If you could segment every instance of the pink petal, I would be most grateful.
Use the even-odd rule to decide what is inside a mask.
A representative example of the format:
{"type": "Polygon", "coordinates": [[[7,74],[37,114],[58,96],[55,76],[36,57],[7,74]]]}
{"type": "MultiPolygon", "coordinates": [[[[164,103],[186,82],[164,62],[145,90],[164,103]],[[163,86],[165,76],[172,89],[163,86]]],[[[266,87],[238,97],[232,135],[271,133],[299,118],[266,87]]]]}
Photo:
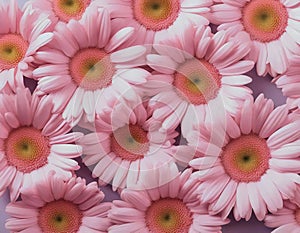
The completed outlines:
{"type": "Polygon", "coordinates": [[[273,213],[274,212],[283,207],[283,201],[281,196],[278,190],[271,180],[271,179],[268,174],[262,176],[260,182],[258,182],[258,186],[259,192],[261,196],[266,204],[269,211],[273,213]]]}
{"type": "Polygon", "coordinates": [[[300,121],[296,121],[296,122],[291,123],[279,129],[275,132],[268,138],[267,143],[270,148],[278,148],[282,146],[283,145],[298,139],[300,138],[300,131],[298,130],[300,126],[300,121]]]}
{"type": "Polygon", "coordinates": [[[272,69],[277,73],[281,74],[287,70],[288,64],[288,59],[285,52],[283,46],[285,45],[282,45],[280,40],[275,40],[268,43],[267,44],[267,51],[268,55],[267,56],[267,60],[270,62],[271,68],[272,69]],[[276,53],[275,51],[276,49],[276,53]]]}
{"type": "Polygon", "coordinates": [[[240,126],[242,134],[249,134],[251,132],[252,128],[252,116],[253,114],[252,109],[253,104],[252,99],[247,99],[245,102],[241,111],[241,115],[240,126]]]}
{"type": "Polygon", "coordinates": [[[257,184],[253,182],[249,182],[247,185],[247,188],[250,202],[254,212],[259,221],[262,221],[264,218],[267,212],[266,206],[258,190],[257,185],[257,184]]]}
{"type": "Polygon", "coordinates": [[[240,182],[237,188],[236,199],[237,197],[236,203],[236,207],[235,207],[239,213],[242,218],[246,218],[247,214],[250,210],[250,213],[252,210],[249,199],[248,194],[247,187],[247,183],[240,182]]]}
{"type": "MultiPolygon", "coordinates": [[[[252,61],[242,61],[235,63],[235,64],[225,68],[220,69],[220,74],[225,75],[237,75],[245,73],[249,71],[253,68],[254,64],[254,62],[252,61]]],[[[252,79],[248,77],[248,83],[250,83],[252,79]]]]}
{"type": "Polygon", "coordinates": [[[146,226],[144,222],[140,221],[141,222],[135,221],[137,222],[124,223],[126,224],[119,225],[115,225],[109,228],[109,232],[112,233],[129,232],[133,231],[134,232],[139,232],[144,229],[146,228],[146,226]]]}
{"type": "Polygon", "coordinates": [[[6,120],[6,121],[9,125],[10,127],[15,128],[19,127],[20,125],[20,123],[16,116],[11,112],[7,112],[7,114],[6,112],[4,116],[6,120]]]}
{"type": "Polygon", "coordinates": [[[256,63],[257,74],[260,76],[264,75],[266,71],[267,57],[267,48],[265,44],[261,43],[257,43],[257,46],[259,46],[259,52],[258,59],[256,63]]]}
{"type": "Polygon", "coordinates": [[[134,32],[134,28],[130,27],[125,27],[127,28],[124,28],[119,31],[111,38],[109,42],[105,47],[105,49],[107,52],[111,52],[116,49],[126,41],[130,38],[131,38],[135,31],[134,32]]]}
{"type": "Polygon", "coordinates": [[[134,46],[124,49],[120,50],[116,52],[112,53],[110,57],[112,62],[116,63],[120,63],[129,62],[139,58],[140,59],[146,52],[146,48],[143,46],[141,46],[137,45],[139,46],[134,46]]]}
{"type": "Polygon", "coordinates": [[[259,136],[263,138],[267,138],[278,129],[282,127],[284,124],[288,123],[288,109],[286,105],[284,105],[277,108],[273,111],[271,113],[268,117],[263,125],[259,134],[259,136]]]}
{"type": "Polygon", "coordinates": [[[19,119],[21,125],[25,125],[29,126],[32,122],[32,118],[30,104],[30,100],[27,98],[25,97],[24,99],[24,95],[27,91],[29,94],[29,89],[26,88],[25,90],[18,89],[17,92],[18,93],[17,96],[16,100],[17,112],[18,116],[20,116],[19,119]],[[24,93],[21,93],[22,92],[24,93]]]}

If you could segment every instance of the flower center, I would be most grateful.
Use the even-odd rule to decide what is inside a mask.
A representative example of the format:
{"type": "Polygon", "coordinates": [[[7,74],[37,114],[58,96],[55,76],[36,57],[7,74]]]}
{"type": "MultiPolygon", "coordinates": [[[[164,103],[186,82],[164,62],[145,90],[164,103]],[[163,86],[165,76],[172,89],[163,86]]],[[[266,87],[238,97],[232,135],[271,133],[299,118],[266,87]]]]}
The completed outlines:
{"type": "Polygon", "coordinates": [[[179,0],[133,0],[133,8],[134,16],[138,22],[148,29],[155,31],[159,31],[167,28],[174,23],[178,16],[180,8],[180,4],[179,0]]]}
{"type": "Polygon", "coordinates": [[[41,167],[47,164],[47,160],[50,150],[49,140],[40,133],[42,132],[32,127],[22,127],[11,131],[8,137],[5,141],[5,153],[9,164],[16,167],[20,172],[28,173],[41,167]]]}
{"type": "Polygon", "coordinates": [[[90,0],[54,0],[53,2],[52,0],[53,8],[53,9],[57,17],[61,20],[65,22],[67,22],[72,19],[76,19],[76,20],[80,19],[85,10],[90,3],[90,0]]]}
{"type": "Polygon", "coordinates": [[[24,57],[26,53],[28,47],[28,43],[19,35],[15,34],[6,34],[2,36],[0,36],[0,70],[10,69],[16,67],[18,64],[24,57]]]}
{"type": "Polygon", "coordinates": [[[63,200],[59,200],[48,203],[40,209],[39,213],[38,220],[39,225],[43,232],[67,233],[76,233],[81,225],[82,221],[82,217],[83,217],[81,212],[76,205],[70,202],[63,200]]]}
{"type": "Polygon", "coordinates": [[[247,3],[243,9],[243,14],[242,21],[246,31],[248,32],[253,40],[257,40],[263,42],[269,42],[278,39],[284,32],[286,28],[288,20],[288,14],[286,9],[280,1],[276,0],[263,0],[265,1],[257,0],[253,0],[247,3]]]}
{"type": "Polygon", "coordinates": [[[109,55],[102,50],[97,48],[89,48],[78,51],[71,60],[70,65],[70,73],[75,83],[79,86],[87,90],[93,90],[100,89],[104,88],[108,86],[112,83],[112,78],[115,72],[115,67],[110,61],[109,55]]]}
{"type": "Polygon", "coordinates": [[[261,177],[266,171],[269,167],[270,152],[265,139],[259,138],[257,135],[251,134],[249,135],[243,135],[240,137],[231,141],[223,148],[223,152],[221,155],[221,160],[224,168],[228,175],[233,179],[239,182],[246,182],[259,181],[261,177]]]}
{"type": "Polygon", "coordinates": [[[162,233],[187,233],[192,223],[192,216],[190,211],[187,207],[182,201],[183,200],[169,198],[165,198],[156,201],[151,204],[151,206],[147,209],[145,217],[147,227],[148,227],[151,232],[162,233]]]}
{"type": "Polygon", "coordinates": [[[179,66],[175,74],[173,84],[177,92],[182,98],[195,105],[206,104],[210,100],[216,97],[221,86],[221,76],[216,68],[211,64],[204,60],[191,59],[179,66]]]}
{"type": "Polygon", "coordinates": [[[132,125],[130,124],[116,130],[111,136],[111,151],[115,153],[115,154],[123,159],[131,161],[135,161],[135,160],[143,158],[145,154],[149,151],[149,141],[147,137],[147,133],[141,126],[137,125],[132,125]]]}

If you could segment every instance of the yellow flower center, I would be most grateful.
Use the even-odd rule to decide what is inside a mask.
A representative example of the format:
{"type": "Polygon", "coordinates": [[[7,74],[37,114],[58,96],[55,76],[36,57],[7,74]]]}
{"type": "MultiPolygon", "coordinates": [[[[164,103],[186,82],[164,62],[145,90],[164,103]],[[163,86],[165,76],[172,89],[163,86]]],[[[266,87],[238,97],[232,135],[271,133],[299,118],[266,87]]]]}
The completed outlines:
{"type": "Polygon", "coordinates": [[[133,0],[133,5],[134,15],[138,22],[145,26],[149,30],[157,31],[168,28],[175,21],[178,16],[180,8],[180,4],[178,0],[133,0]]]}
{"type": "Polygon", "coordinates": [[[53,7],[54,11],[56,14],[60,19],[61,20],[67,22],[71,19],[76,19],[76,20],[80,19],[85,10],[90,3],[90,0],[55,0],[51,3],[53,3],[53,7]]]}
{"type": "Polygon", "coordinates": [[[183,200],[168,198],[164,198],[153,202],[146,212],[146,224],[151,232],[168,233],[187,233],[191,224],[192,224],[192,219],[190,211],[187,207],[182,201],[183,200]]]}
{"type": "Polygon", "coordinates": [[[15,34],[6,34],[2,36],[0,34],[0,70],[8,69],[16,67],[18,64],[24,57],[26,53],[28,47],[28,43],[19,35],[15,34]]]}
{"type": "Polygon", "coordinates": [[[221,160],[224,168],[228,175],[233,179],[237,181],[245,182],[258,181],[265,172],[269,168],[269,164],[270,152],[265,140],[266,139],[259,138],[257,135],[252,134],[248,135],[243,135],[240,137],[231,141],[223,148],[223,152],[221,155],[221,160]]]}
{"type": "Polygon", "coordinates": [[[44,232],[59,233],[76,233],[81,225],[82,218],[82,214],[78,207],[74,204],[70,202],[63,200],[59,200],[48,203],[40,209],[39,214],[38,221],[39,225],[44,232]]]}
{"type": "Polygon", "coordinates": [[[247,3],[243,9],[243,16],[242,21],[246,30],[254,40],[258,40],[262,42],[267,42],[278,39],[284,32],[287,25],[288,14],[286,9],[280,1],[276,0],[266,0],[262,1],[258,0],[253,0],[247,3]]]}
{"type": "Polygon", "coordinates": [[[5,146],[5,153],[9,164],[16,167],[20,171],[25,172],[30,172],[39,168],[47,164],[47,159],[50,152],[50,147],[48,139],[42,135],[41,131],[36,129],[32,127],[21,127],[10,132],[10,133],[4,144],[5,146]]]}

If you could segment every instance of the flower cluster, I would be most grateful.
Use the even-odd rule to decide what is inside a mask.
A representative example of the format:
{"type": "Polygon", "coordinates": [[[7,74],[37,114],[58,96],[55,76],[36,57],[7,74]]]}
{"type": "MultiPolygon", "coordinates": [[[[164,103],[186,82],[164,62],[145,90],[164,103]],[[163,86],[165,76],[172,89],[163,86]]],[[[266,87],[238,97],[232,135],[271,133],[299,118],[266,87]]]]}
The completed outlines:
{"type": "Polygon", "coordinates": [[[9,216],[4,227],[11,232],[80,233],[108,232],[115,233],[218,233],[231,221],[248,220],[253,216],[277,233],[300,232],[300,110],[300,2],[296,0],[40,0],[28,0],[21,9],[16,0],[0,2],[0,197],[8,190],[10,198],[6,211],[9,216]],[[255,98],[249,86],[255,72],[260,76],[269,76],[287,99],[285,105],[277,106],[262,93],[255,98]],[[84,168],[88,176],[81,178],[84,168]]]}

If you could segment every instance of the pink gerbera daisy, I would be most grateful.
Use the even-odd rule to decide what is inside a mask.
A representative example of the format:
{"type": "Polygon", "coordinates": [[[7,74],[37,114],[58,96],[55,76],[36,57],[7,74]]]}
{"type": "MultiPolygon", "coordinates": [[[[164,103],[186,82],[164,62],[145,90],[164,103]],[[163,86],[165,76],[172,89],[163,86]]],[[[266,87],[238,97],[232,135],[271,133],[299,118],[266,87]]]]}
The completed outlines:
{"type": "Polygon", "coordinates": [[[289,65],[289,59],[293,53],[300,53],[300,33],[299,29],[300,27],[299,0],[242,0],[238,1],[228,0],[223,0],[221,4],[216,4],[211,7],[212,12],[211,17],[212,22],[216,24],[221,24],[218,28],[218,30],[226,30],[233,35],[241,31],[245,31],[250,35],[252,42],[252,47],[248,58],[256,62],[256,67],[258,75],[265,75],[268,71],[274,76],[278,73],[284,73],[287,69],[289,65]]]}
{"type": "Polygon", "coordinates": [[[51,41],[53,34],[47,31],[51,22],[48,18],[48,16],[28,8],[24,11],[21,11],[18,7],[16,0],[12,0],[7,2],[3,1],[0,2],[0,20],[1,24],[0,31],[0,91],[7,83],[13,90],[17,86],[23,86],[23,75],[30,77],[33,67],[34,56],[39,49],[51,41]]]}
{"type": "Polygon", "coordinates": [[[90,123],[94,121],[95,111],[100,113],[101,107],[95,109],[97,101],[105,96],[119,95],[118,90],[123,91],[123,89],[119,84],[119,80],[126,80],[126,82],[134,85],[145,82],[145,78],[149,73],[140,69],[136,70],[132,68],[146,63],[142,57],[147,50],[142,46],[136,46],[120,50],[118,49],[120,45],[130,38],[134,32],[133,28],[125,28],[113,34],[110,17],[106,9],[88,8],[84,17],[79,21],[72,20],[67,24],[58,23],[55,30],[53,42],[46,48],[37,54],[37,58],[44,64],[34,70],[33,75],[39,80],[37,88],[37,92],[42,94],[49,93],[53,97],[55,106],[54,111],[58,111],[64,109],[63,117],[68,121],[74,120],[73,125],[85,114],[90,123]]]}
{"type": "Polygon", "coordinates": [[[166,38],[172,35],[177,35],[181,34],[183,28],[187,27],[190,25],[208,25],[209,22],[206,18],[207,13],[210,11],[209,7],[213,4],[212,0],[197,1],[191,0],[135,0],[131,1],[117,0],[114,1],[106,0],[94,1],[92,5],[105,7],[109,10],[113,19],[112,25],[115,30],[118,30],[127,26],[133,26],[136,30],[136,35],[123,46],[142,44],[151,44],[156,43],[156,38],[166,38]]]}
{"type": "Polygon", "coordinates": [[[191,180],[190,176],[193,170],[189,169],[180,174],[166,184],[163,180],[168,176],[168,171],[164,171],[160,174],[155,173],[145,178],[144,184],[151,182],[156,185],[154,188],[142,190],[134,190],[126,189],[121,192],[121,196],[122,200],[114,200],[112,208],[109,212],[109,217],[114,225],[109,228],[109,233],[130,232],[134,232],[147,233],[151,232],[168,233],[185,233],[190,232],[197,233],[208,233],[212,232],[221,233],[221,225],[227,224],[230,220],[223,220],[218,216],[212,216],[208,214],[207,205],[202,204],[199,200],[195,191],[197,188],[197,181],[191,180]]]}
{"type": "Polygon", "coordinates": [[[201,194],[201,200],[209,205],[210,213],[214,214],[222,212],[224,217],[228,216],[232,208],[236,220],[243,218],[250,219],[252,209],[259,220],[263,219],[268,210],[273,213],[283,207],[283,199],[292,198],[296,188],[296,184],[300,182],[300,177],[296,174],[300,172],[299,147],[300,133],[299,129],[300,125],[300,121],[290,122],[288,115],[288,108],[284,105],[274,109],[274,103],[270,100],[264,99],[263,95],[260,95],[253,104],[253,98],[247,100],[244,104],[236,120],[227,115],[226,125],[217,128],[219,133],[212,137],[209,128],[205,129],[201,126],[200,133],[196,132],[199,138],[190,144],[197,144],[197,149],[201,152],[203,156],[192,160],[189,164],[194,168],[199,170],[193,174],[202,181],[198,190],[201,194]],[[224,128],[225,136],[222,135],[222,128],[224,128]]]}
{"type": "Polygon", "coordinates": [[[296,233],[300,232],[300,197],[299,192],[300,194],[300,189],[298,185],[295,195],[295,199],[294,197],[293,200],[284,201],[283,208],[277,211],[276,213],[267,215],[264,221],[265,221],[265,225],[272,228],[278,228],[271,232],[274,233],[296,233]]]}
{"type": "Polygon", "coordinates": [[[68,22],[72,19],[79,20],[81,19],[86,9],[90,4],[92,0],[28,0],[30,1],[26,2],[25,7],[31,6],[33,9],[37,9],[48,14],[53,26],[55,26],[59,21],[67,23],[68,22]]]}
{"type": "Polygon", "coordinates": [[[84,157],[83,162],[88,166],[93,166],[93,177],[99,177],[99,184],[106,184],[112,181],[112,185],[114,190],[118,188],[131,187],[138,183],[142,174],[152,170],[169,169],[176,166],[172,158],[169,154],[169,149],[175,142],[174,138],[179,134],[175,131],[167,133],[162,133],[157,130],[161,127],[161,122],[154,120],[147,106],[147,103],[143,103],[141,99],[136,95],[136,99],[131,101],[122,99],[127,95],[125,93],[111,108],[98,115],[95,121],[96,132],[86,135],[79,141],[79,145],[82,145],[84,157]]]}
{"type": "Polygon", "coordinates": [[[0,123],[1,127],[0,134],[0,194],[3,194],[7,187],[9,187],[11,200],[15,201],[19,194],[20,188],[29,186],[41,179],[44,179],[45,175],[51,170],[55,170],[59,174],[70,177],[73,171],[79,169],[78,163],[73,158],[81,156],[81,146],[72,144],[82,136],[82,133],[68,133],[71,128],[62,118],[59,114],[50,114],[53,106],[51,99],[47,96],[40,98],[34,95],[32,97],[28,89],[22,89],[18,88],[16,95],[10,95],[4,94],[0,95],[0,123]]]}
{"type": "Polygon", "coordinates": [[[8,204],[5,211],[12,217],[7,220],[5,225],[7,229],[13,232],[49,233],[95,233],[106,232],[111,223],[107,216],[108,211],[111,207],[111,203],[100,203],[104,198],[103,192],[99,190],[96,182],[92,182],[87,185],[84,179],[75,177],[65,180],[60,176],[50,173],[47,178],[43,183],[39,183],[33,188],[23,190],[21,196],[23,200],[8,204]]]}
{"type": "Polygon", "coordinates": [[[149,102],[154,106],[154,117],[164,122],[162,126],[163,130],[175,129],[180,122],[182,131],[184,137],[186,137],[190,130],[193,123],[202,122],[209,124],[212,118],[217,117],[223,117],[226,110],[235,116],[239,107],[247,97],[251,95],[251,90],[243,85],[251,83],[251,78],[242,74],[252,69],[253,65],[253,61],[242,60],[248,53],[250,49],[247,42],[247,38],[244,33],[240,33],[234,38],[229,39],[227,34],[223,31],[217,33],[213,35],[209,27],[200,27],[196,29],[192,27],[182,33],[182,37],[176,39],[172,39],[153,46],[158,54],[153,54],[147,55],[147,62],[150,67],[161,74],[155,82],[152,80],[144,86],[147,88],[151,88],[158,92],[149,102]]]}

